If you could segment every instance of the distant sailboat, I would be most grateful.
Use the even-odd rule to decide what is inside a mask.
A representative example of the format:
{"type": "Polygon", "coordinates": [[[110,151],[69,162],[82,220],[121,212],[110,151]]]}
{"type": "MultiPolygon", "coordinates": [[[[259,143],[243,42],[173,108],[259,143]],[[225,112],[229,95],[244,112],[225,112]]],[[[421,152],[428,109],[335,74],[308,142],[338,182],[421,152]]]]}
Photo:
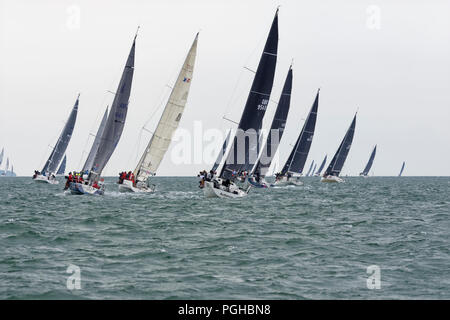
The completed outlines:
{"type": "Polygon", "coordinates": [[[356,122],[356,113],[351,124],[345,135],[343,140],[325,172],[321,180],[323,182],[344,182],[344,180],[338,177],[341,171],[349,152],[352,142],[354,134],[356,122]]]}
{"type": "Polygon", "coordinates": [[[74,129],[76,121],[78,109],[79,101],[79,93],[78,96],[67,121],[52,151],[41,172],[35,170],[35,174],[33,176],[33,180],[52,184],[58,184],[59,182],[55,179],[55,175],[60,164],[62,158],[64,154],[71,139],[74,129]]]}
{"type": "Polygon", "coordinates": [[[314,171],[313,169],[314,163],[314,159],[311,163],[311,164],[308,171],[305,175],[306,176],[310,176],[313,171],[314,171]]]}
{"type": "Polygon", "coordinates": [[[326,155],[321,164],[319,168],[315,173],[314,176],[320,176],[320,174],[324,167],[327,159],[327,155],[326,155]]]}
{"type": "Polygon", "coordinates": [[[4,154],[4,148],[2,148],[2,150],[0,154],[0,167],[1,165],[3,160],[4,154]]]}
{"type": "Polygon", "coordinates": [[[291,96],[293,75],[292,66],[290,66],[283,88],[282,92],[271,126],[268,136],[261,155],[250,178],[248,180],[254,187],[266,188],[270,185],[264,179],[270,166],[274,156],[277,150],[285,129],[286,122],[289,111],[291,96]],[[278,134],[278,137],[272,137],[272,133],[278,134]]]}
{"type": "Polygon", "coordinates": [[[66,155],[65,155],[58,170],[56,174],[58,176],[64,175],[66,168],[66,155]]]}
{"type": "Polygon", "coordinates": [[[314,167],[311,172],[308,176],[313,176],[314,172],[316,171],[317,163],[316,164],[315,162],[314,167]]]}
{"type": "Polygon", "coordinates": [[[400,172],[398,176],[399,177],[401,177],[405,167],[405,162],[403,162],[402,165],[400,172]]]}
{"type": "Polygon", "coordinates": [[[69,183],[69,187],[72,194],[95,194],[100,195],[104,194],[104,185],[103,180],[100,176],[113,153],[121,137],[125,123],[128,109],[129,99],[131,91],[134,69],[136,34],[132,44],[114,99],[99,141],[97,146],[94,141],[93,147],[95,152],[91,168],[85,170],[89,171],[86,181],[74,181],[69,183]]]}
{"type": "Polygon", "coordinates": [[[376,149],[377,147],[376,144],[371,154],[367,164],[366,165],[364,169],[360,174],[360,176],[367,177],[369,172],[371,168],[376,154],[376,149]]]}
{"type": "Polygon", "coordinates": [[[278,10],[277,8],[269,33],[258,67],[256,71],[250,92],[238,126],[238,130],[235,136],[226,160],[218,178],[214,178],[213,181],[205,181],[204,193],[206,197],[237,198],[247,196],[250,186],[242,187],[235,182],[245,182],[246,175],[252,172],[254,165],[257,160],[259,148],[260,132],[264,115],[269,102],[273,84],[277,58],[278,40],[278,10]],[[246,143],[246,137],[248,137],[248,143],[246,143]]]}
{"type": "Polygon", "coordinates": [[[319,101],[320,88],[317,92],[314,102],[296,142],[281,172],[276,175],[276,179],[273,186],[288,185],[303,185],[299,178],[301,176],[312,142],[315,130],[319,101]]]}
{"type": "Polygon", "coordinates": [[[158,168],[171,142],[172,137],[179,124],[186,105],[192,80],[197,48],[198,37],[197,33],[181,69],[177,79],[155,131],[133,173],[135,179],[129,176],[121,177],[119,181],[119,191],[124,192],[153,192],[156,186],[149,184],[149,178],[155,175],[158,168]]]}

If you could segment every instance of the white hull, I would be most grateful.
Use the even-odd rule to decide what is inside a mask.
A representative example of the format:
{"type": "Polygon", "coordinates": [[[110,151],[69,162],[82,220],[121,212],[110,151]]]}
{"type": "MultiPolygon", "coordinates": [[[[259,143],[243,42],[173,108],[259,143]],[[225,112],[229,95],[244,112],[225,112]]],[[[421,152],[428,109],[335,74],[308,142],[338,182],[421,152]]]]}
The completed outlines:
{"type": "Polygon", "coordinates": [[[44,183],[53,184],[55,185],[59,183],[59,181],[54,178],[50,178],[49,180],[49,177],[41,175],[37,175],[37,176],[33,178],[34,181],[44,183]]]}
{"type": "Polygon", "coordinates": [[[321,178],[321,182],[332,183],[341,183],[345,182],[345,181],[337,176],[333,176],[329,175],[331,176],[323,177],[321,178]]]}
{"type": "Polygon", "coordinates": [[[214,187],[214,183],[210,181],[205,181],[205,185],[203,189],[205,197],[212,198],[216,197],[223,198],[241,198],[247,196],[248,193],[243,190],[238,188],[234,183],[231,184],[229,190],[231,191],[228,191],[226,187],[221,185],[221,179],[217,180],[220,186],[220,189],[214,187]]]}
{"type": "Polygon", "coordinates": [[[77,183],[71,182],[69,187],[71,191],[72,194],[83,195],[81,194],[98,195],[103,195],[104,193],[104,187],[99,189],[92,187],[93,186],[77,183]]]}
{"type": "Polygon", "coordinates": [[[272,186],[286,186],[290,185],[299,186],[303,185],[303,182],[298,178],[300,177],[291,177],[290,176],[289,181],[286,176],[285,176],[280,179],[275,181],[272,186]]]}
{"type": "Polygon", "coordinates": [[[126,192],[137,193],[150,193],[154,192],[155,189],[147,186],[146,184],[142,183],[143,187],[135,186],[134,187],[132,181],[128,180],[124,180],[122,184],[119,184],[119,192],[128,193],[126,192]]]}

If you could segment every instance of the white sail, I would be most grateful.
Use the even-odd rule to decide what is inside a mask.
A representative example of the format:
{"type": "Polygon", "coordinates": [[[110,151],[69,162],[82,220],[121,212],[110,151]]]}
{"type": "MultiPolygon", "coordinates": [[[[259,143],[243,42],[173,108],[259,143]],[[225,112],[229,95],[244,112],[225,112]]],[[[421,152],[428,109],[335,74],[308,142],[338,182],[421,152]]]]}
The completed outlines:
{"type": "Polygon", "coordinates": [[[173,133],[177,128],[186,104],[193,74],[193,70],[195,62],[197,46],[198,34],[197,34],[186,58],[164,110],[156,129],[137,166],[134,173],[138,181],[146,181],[150,175],[154,175],[169,147],[173,133]]]}

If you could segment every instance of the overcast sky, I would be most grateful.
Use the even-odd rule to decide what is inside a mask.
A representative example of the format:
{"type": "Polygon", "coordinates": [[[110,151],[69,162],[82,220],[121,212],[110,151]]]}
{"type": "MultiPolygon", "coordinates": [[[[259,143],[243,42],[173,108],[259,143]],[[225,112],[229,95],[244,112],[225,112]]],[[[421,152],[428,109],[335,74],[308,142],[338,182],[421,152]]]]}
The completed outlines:
{"type": "MultiPolygon", "coordinates": [[[[136,46],[135,73],[126,123],[122,138],[102,175],[115,175],[122,170],[133,170],[151,134],[140,129],[145,125],[148,130],[154,130],[169,92],[196,33],[200,31],[197,56],[189,99],[179,127],[191,131],[196,121],[200,121],[204,129],[217,128],[224,131],[234,125],[222,116],[239,121],[251,83],[253,74],[242,67],[255,70],[277,6],[281,5],[279,15],[279,52],[272,99],[277,101],[290,63],[293,59],[294,80],[290,112],[285,133],[280,146],[280,162],[284,163],[300,130],[319,86],[321,91],[316,132],[306,167],[314,160],[320,162],[326,153],[331,158],[338,147],[355,113],[359,108],[354,141],[342,173],[357,174],[364,168],[374,144],[378,146],[372,172],[376,175],[397,175],[402,161],[406,161],[405,175],[450,175],[450,58],[450,1],[366,1],[362,0],[332,1],[257,0],[251,1],[172,0],[156,1],[43,1],[0,0],[0,148],[4,147],[18,175],[31,176],[34,169],[41,169],[68,116],[77,94],[81,93],[78,118],[73,136],[67,151],[67,170],[80,169],[92,142],[89,133],[94,133],[106,106],[112,103],[113,95],[107,92],[116,90],[137,26],[141,25],[136,46]]],[[[158,175],[194,175],[201,169],[210,168],[210,163],[173,165],[170,148],[158,171],[158,175]]],[[[272,102],[266,113],[265,126],[269,126],[276,106],[272,102]]]]}

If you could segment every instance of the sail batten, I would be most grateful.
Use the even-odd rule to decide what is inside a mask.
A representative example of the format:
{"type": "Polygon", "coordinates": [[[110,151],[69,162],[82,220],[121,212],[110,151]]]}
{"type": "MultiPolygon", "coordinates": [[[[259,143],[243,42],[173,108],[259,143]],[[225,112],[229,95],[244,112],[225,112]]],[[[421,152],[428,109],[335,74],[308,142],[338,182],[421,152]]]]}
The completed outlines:
{"type": "Polygon", "coordinates": [[[354,118],[343,139],[339,147],[329,165],[324,174],[325,177],[329,175],[334,176],[339,176],[345,161],[348,155],[352,142],[354,134],[356,121],[356,113],[354,118]]]}
{"type": "Polygon", "coordinates": [[[64,155],[71,138],[74,128],[76,121],[78,109],[79,101],[79,94],[69,116],[68,120],[65,125],[52,151],[41,172],[48,174],[52,174],[56,173],[62,158],[64,155]]]}
{"type": "Polygon", "coordinates": [[[253,81],[239,124],[230,149],[224,165],[220,174],[220,178],[234,180],[238,174],[245,171],[250,173],[257,160],[258,156],[260,136],[260,132],[262,125],[262,121],[269,102],[273,84],[277,59],[278,43],[278,10],[277,10],[270,29],[253,81]],[[248,144],[246,141],[246,136],[248,139],[248,144]]]}
{"type": "Polygon", "coordinates": [[[188,96],[193,75],[195,61],[196,57],[198,37],[197,33],[181,69],[170,95],[167,103],[156,128],[134,172],[137,180],[145,182],[151,176],[155,174],[163,158],[169,147],[173,134],[178,127],[187,102],[188,96]]]}

